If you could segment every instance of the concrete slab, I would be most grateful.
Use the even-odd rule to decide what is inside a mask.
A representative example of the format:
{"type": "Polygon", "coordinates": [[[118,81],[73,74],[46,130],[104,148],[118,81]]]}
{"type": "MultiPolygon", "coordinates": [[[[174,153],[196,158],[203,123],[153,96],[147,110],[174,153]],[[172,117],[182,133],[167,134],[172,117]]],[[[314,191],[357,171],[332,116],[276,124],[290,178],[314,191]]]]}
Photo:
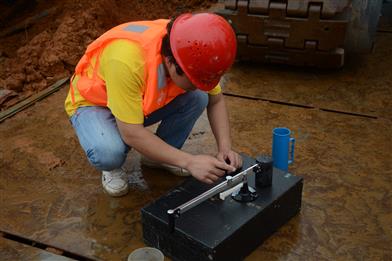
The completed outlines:
{"type": "Polygon", "coordinates": [[[237,98],[229,98],[228,103],[230,107],[233,137],[235,147],[254,156],[261,152],[271,153],[272,129],[279,126],[286,126],[292,130],[297,141],[295,162],[289,170],[304,178],[303,206],[300,214],[280,230],[249,256],[246,260],[380,260],[392,257],[392,230],[389,224],[392,220],[392,195],[390,189],[392,185],[392,160],[390,156],[392,145],[392,128],[389,120],[377,120],[319,111],[320,110],[290,107],[258,101],[244,101],[237,98]]]}
{"type": "Polygon", "coordinates": [[[41,260],[64,261],[68,261],[75,260],[63,256],[57,255],[53,253],[26,245],[10,240],[0,237],[0,259],[3,260],[41,260]]]}
{"type": "MultiPolygon", "coordinates": [[[[272,127],[283,126],[291,128],[297,140],[295,163],[290,170],[304,177],[303,209],[300,214],[280,230],[249,256],[246,260],[259,260],[263,259],[286,260],[333,259],[356,260],[361,259],[376,260],[391,256],[392,231],[390,225],[392,219],[391,164],[392,131],[390,121],[383,119],[374,119],[324,112],[314,109],[306,109],[238,98],[226,97],[232,124],[232,136],[235,149],[253,156],[262,153],[270,153],[272,127]]],[[[163,171],[141,168],[136,155],[130,155],[127,164],[129,171],[137,174],[129,180],[133,185],[131,192],[123,198],[110,198],[102,192],[100,181],[100,173],[89,166],[63,110],[63,103],[66,93],[64,89],[29,109],[0,124],[0,138],[2,142],[0,149],[0,192],[1,198],[0,231],[23,236],[51,246],[94,259],[109,260],[123,259],[135,249],[143,246],[139,209],[184,180],[163,171]]],[[[195,128],[184,149],[195,153],[206,152],[214,154],[215,150],[214,140],[204,115],[195,128]]]]}
{"type": "Polygon", "coordinates": [[[236,64],[225,77],[224,84],[224,91],[230,94],[250,96],[263,99],[309,106],[317,108],[341,111],[392,119],[392,75],[390,71],[392,64],[392,34],[384,33],[378,33],[374,53],[365,56],[349,57],[343,69],[339,70],[320,70],[309,68],[298,68],[286,66],[243,64],[236,64]]]}
{"type": "MultiPolygon", "coordinates": [[[[129,180],[133,190],[124,198],[111,198],[102,191],[100,173],[89,165],[63,109],[63,104],[68,87],[58,93],[24,111],[0,124],[0,138],[2,142],[0,149],[0,218],[0,231],[21,236],[89,258],[107,260],[119,260],[124,258],[135,249],[144,246],[141,233],[140,211],[142,207],[184,180],[165,171],[140,167],[140,156],[134,152],[130,153],[125,166],[131,174],[129,180]]],[[[206,123],[200,123],[193,131],[189,139],[196,143],[200,141],[206,144],[211,144],[210,140],[205,138],[207,132],[206,123]]],[[[192,151],[214,149],[214,144],[205,146],[185,146],[185,150],[192,151]]]]}
{"type": "MultiPolygon", "coordinates": [[[[67,249],[82,256],[98,259],[117,260],[124,257],[134,249],[142,246],[139,209],[183,179],[176,177],[168,177],[168,173],[157,173],[147,170],[143,172],[149,187],[147,192],[140,179],[131,179],[135,189],[126,197],[117,199],[109,197],[103,193],[100,182],[100,173],[90,167],[63,110],[63,104],[66,93],[66,88],[46,100],[2,123],[0,129],[2,144],[0,148],[0,193],[1,197],[0,230],[13,234],[22,235],[30,239],[41,242],[60,249],[67,249]]],[[[140,164],[136,165],[129,168],[140,169],[140,164]]]]}

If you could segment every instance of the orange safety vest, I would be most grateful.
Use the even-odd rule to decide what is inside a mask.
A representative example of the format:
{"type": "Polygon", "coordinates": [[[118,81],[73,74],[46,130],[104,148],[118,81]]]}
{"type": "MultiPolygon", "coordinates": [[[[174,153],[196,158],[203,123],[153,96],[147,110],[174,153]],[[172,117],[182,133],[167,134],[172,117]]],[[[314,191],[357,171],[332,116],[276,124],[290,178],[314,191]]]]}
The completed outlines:
{"type": "MultiPolygon", "coordinates": [[[[162,39],[167,32],[166,26],[170,20],[160,19],[160,20],[133,22],[122,24],[113,28],[102,35],[89,45],[84,55],[76,66],[74,77],[76,75],[80,76],[76,86],[79,92],[87,101],[100,106],[107,106],[107,94],[105,81],[98,76],[98,72],[100,61],[100,56],[104,48],[112,41],[118,39],[125,39],[133,41],[139,44],[143,51],[146,63],[144,76],[145,84],[142,91],[143,99],[143,111],[145,116],[159,109],[170,102],[177,96],[185,92],[184,90],[177,86],[171,81],[167,81],[164,66],[162,61],[161,50],[162,39]],[[92,57],[96,56],[94,69],[91,78],[87,76],[87,69],[92,63],[92,57]]],[[[71,100],[75,104],[74,91],[72,84],[72,77],[70,86],[71,90],[71,100]]]]}

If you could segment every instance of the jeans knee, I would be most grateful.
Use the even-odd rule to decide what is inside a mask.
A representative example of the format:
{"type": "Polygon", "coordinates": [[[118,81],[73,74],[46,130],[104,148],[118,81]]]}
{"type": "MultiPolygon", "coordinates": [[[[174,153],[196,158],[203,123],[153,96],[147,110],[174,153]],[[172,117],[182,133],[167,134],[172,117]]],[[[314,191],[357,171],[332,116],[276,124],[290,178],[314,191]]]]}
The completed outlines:
{"type": "Polygon", "coordinates": [[[204,111],[208,104],[208,94],[202,91],[197,90],[197,91],[190,92],[192,97],[190,104],[191,103],[193,109],[196,110],[201,113],[202,112],[204,111]]]}
{"type": "Polygon", "coordinates": [[[97,145],[97,146],[87,150],[87,156],[90,163],[97,169],[102,170],[108,171],[119,168],[123,165],[127,155],[127,149],[123,147],[119,147],[101,146],[97,145]]]}

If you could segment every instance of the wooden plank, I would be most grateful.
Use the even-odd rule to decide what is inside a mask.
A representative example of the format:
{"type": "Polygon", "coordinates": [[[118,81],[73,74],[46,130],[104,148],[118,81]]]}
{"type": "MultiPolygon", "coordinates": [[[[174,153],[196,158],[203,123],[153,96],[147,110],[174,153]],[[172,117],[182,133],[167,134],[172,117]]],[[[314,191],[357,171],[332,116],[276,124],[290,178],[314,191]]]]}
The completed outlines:
{"type": "Polygon", "coordinates": [[[49,260],[64,261],[73,260],[66,257],[54,254],[44,250],[37,248],[4,238],[0,238],[0,260],[49,260]]]}
{"type": "Polygon", "coordinates": [[[64,83],[68,81],[69,77],[68,77],[58,80],[58,81],[46,89],[22,101],[6,110],[2,112],[0,112],[0,122],[1,122],[6,119],[27,108],[32,105],[36,102],[48,96],[57,91],[62,87],[64,83]]]}
{"type": "Polygon", "coordinates": [[[30,17],[23,21],[22,21],[15,25],[7,29],[0,33],[0,38],[1,38],[14,34],[18,33],[22,31],[26,30],[34,24],[38,22],[43,18],[53,14],[57,11],[57,8],[51,8],[43,11],[34,16],[30,17]]]}

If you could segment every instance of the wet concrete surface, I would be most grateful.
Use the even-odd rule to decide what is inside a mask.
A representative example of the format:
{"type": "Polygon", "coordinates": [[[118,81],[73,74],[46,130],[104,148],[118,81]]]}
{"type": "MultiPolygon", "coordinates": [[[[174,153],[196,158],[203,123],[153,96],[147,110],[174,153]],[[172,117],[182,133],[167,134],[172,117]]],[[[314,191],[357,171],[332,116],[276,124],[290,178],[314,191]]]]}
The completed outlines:
{"type": "Polygon", "coordinates": [[[391,71],[392,33],[378,33],[374,52],[370,55],[350,55],[346,60],[346,66],[339,70],[321,70],[272,65],[268,66],[256,66],[248,64],[239,64],[225,76],[225,92],[230,94],[243,95],[269,100],[308,106],[320,109],[326,109],[392,119],[392,76],[391,71]]]}
{"type": "MultiPolygon", "coordinates": [[[[141,233],[140,208],[157,198],[184,179],[156,169],[141,168],[138,154],[131,152],[125,165],[131,174],[129,179],[132,189],[126,197],[118,198],[111,198],[104,193],[101,187],[101,177],[99,172],[90,167],[64,112],[63,103],[68,88],[66,88],[10,119],[0,124],[0,135],[2,142],[0,149],[0,192],[1,198],[0,231],[20,236],[64,250],[94,259],[109,260],[121,260],[135,249],[144,246],[141,233]]],[[[204,140],[206,126],[199,124],[191,134],[190,139],[204,140]]],[[[185,149],[191,147],[187,144],[185,149]]]]}
{"type": "Polygon", "coordinates": [[[392,161],[390,155],[392,143],[391,136],[392,130],[390,122],[386,120],[374,120],[308,109],[283,107],[279,105],[272,105],[266,102],[249,101],[246,111],[247,118],[255,119],[251,124],[240,111],[244,103],[235,99],[230,99],[232,120],[236,122],[233,133],[236,138],[235,144],[238,149],[254,155],[260,152],[271,153],[271,128],[278,126],[286,126],[292,130],[297,140],[295,162],[290,171],[304,178],[303,203],[301,213],[273,236],[250,256],[248,260],[390,260],[392,256],[391,246],[392,234],[391,225],[392,217],[392,196],[390,190],[392,183],[392,161]]]}
{"type": "MultiPolygon", "coordinates": [[[[254,251],[246,260],[392,260],[392,193],[392,134],[391,119],[388,114],[391,97],[391,80],[387,65],[392,63],[390,52],[385,51],[383,55],[376,56],[382,66],[378,66],[373,57],[366,57],[360,66],[355,64],[335,73],[331,73],[276,67],[260,66],[256,68],[236,65],[225,82],[226,92],[238,92],[241,83],[241,94],[264,97],[288,102],[316,104],[315,108],[304,108],[273,103],[266,101],[226,96],[229,109],[234,149],[255,156],[261,153],[271,153],[272,129],[279,126],[289,127],[297,140],[295,163],[290,167],[291,172],[304,178],[303,204],[301,212],[254,251]],[[327,106],[334,109],[376,114],[377,119],[318,110],[318,106],[327,106]],[[356,85],[363,94],[353,90],[356,85]]],[[[111,198],[102,191],[99,172],[90,167],[63,110],[63,103],[68,89],[64,89],[0,124],[0,159],[0,231],[19,236],[86,257],[99,260],[124,260],[135,248],[144,247],[140,217],[140,208],[159,197],[184,180],[161,170],[141,167],[138,159],[139,155],[133,152],[129,156],[125,167],[129,170],[132,189],[127,196],[120,198],[111,198]]],[[[193,153],[215,153],[214,140],[204,115],[198,122],[184,148],[193,153]]],[[[15,249],[15,259],[29,259],[22,256],[18,258],[19,246],[10,243],[7,248],[15,249]]],[[[382,35],[379,43],[392,43],[392,35],[382,35]]],[[[4,253],[0,250],[0,259],[4,259],[4,253]]]]}

